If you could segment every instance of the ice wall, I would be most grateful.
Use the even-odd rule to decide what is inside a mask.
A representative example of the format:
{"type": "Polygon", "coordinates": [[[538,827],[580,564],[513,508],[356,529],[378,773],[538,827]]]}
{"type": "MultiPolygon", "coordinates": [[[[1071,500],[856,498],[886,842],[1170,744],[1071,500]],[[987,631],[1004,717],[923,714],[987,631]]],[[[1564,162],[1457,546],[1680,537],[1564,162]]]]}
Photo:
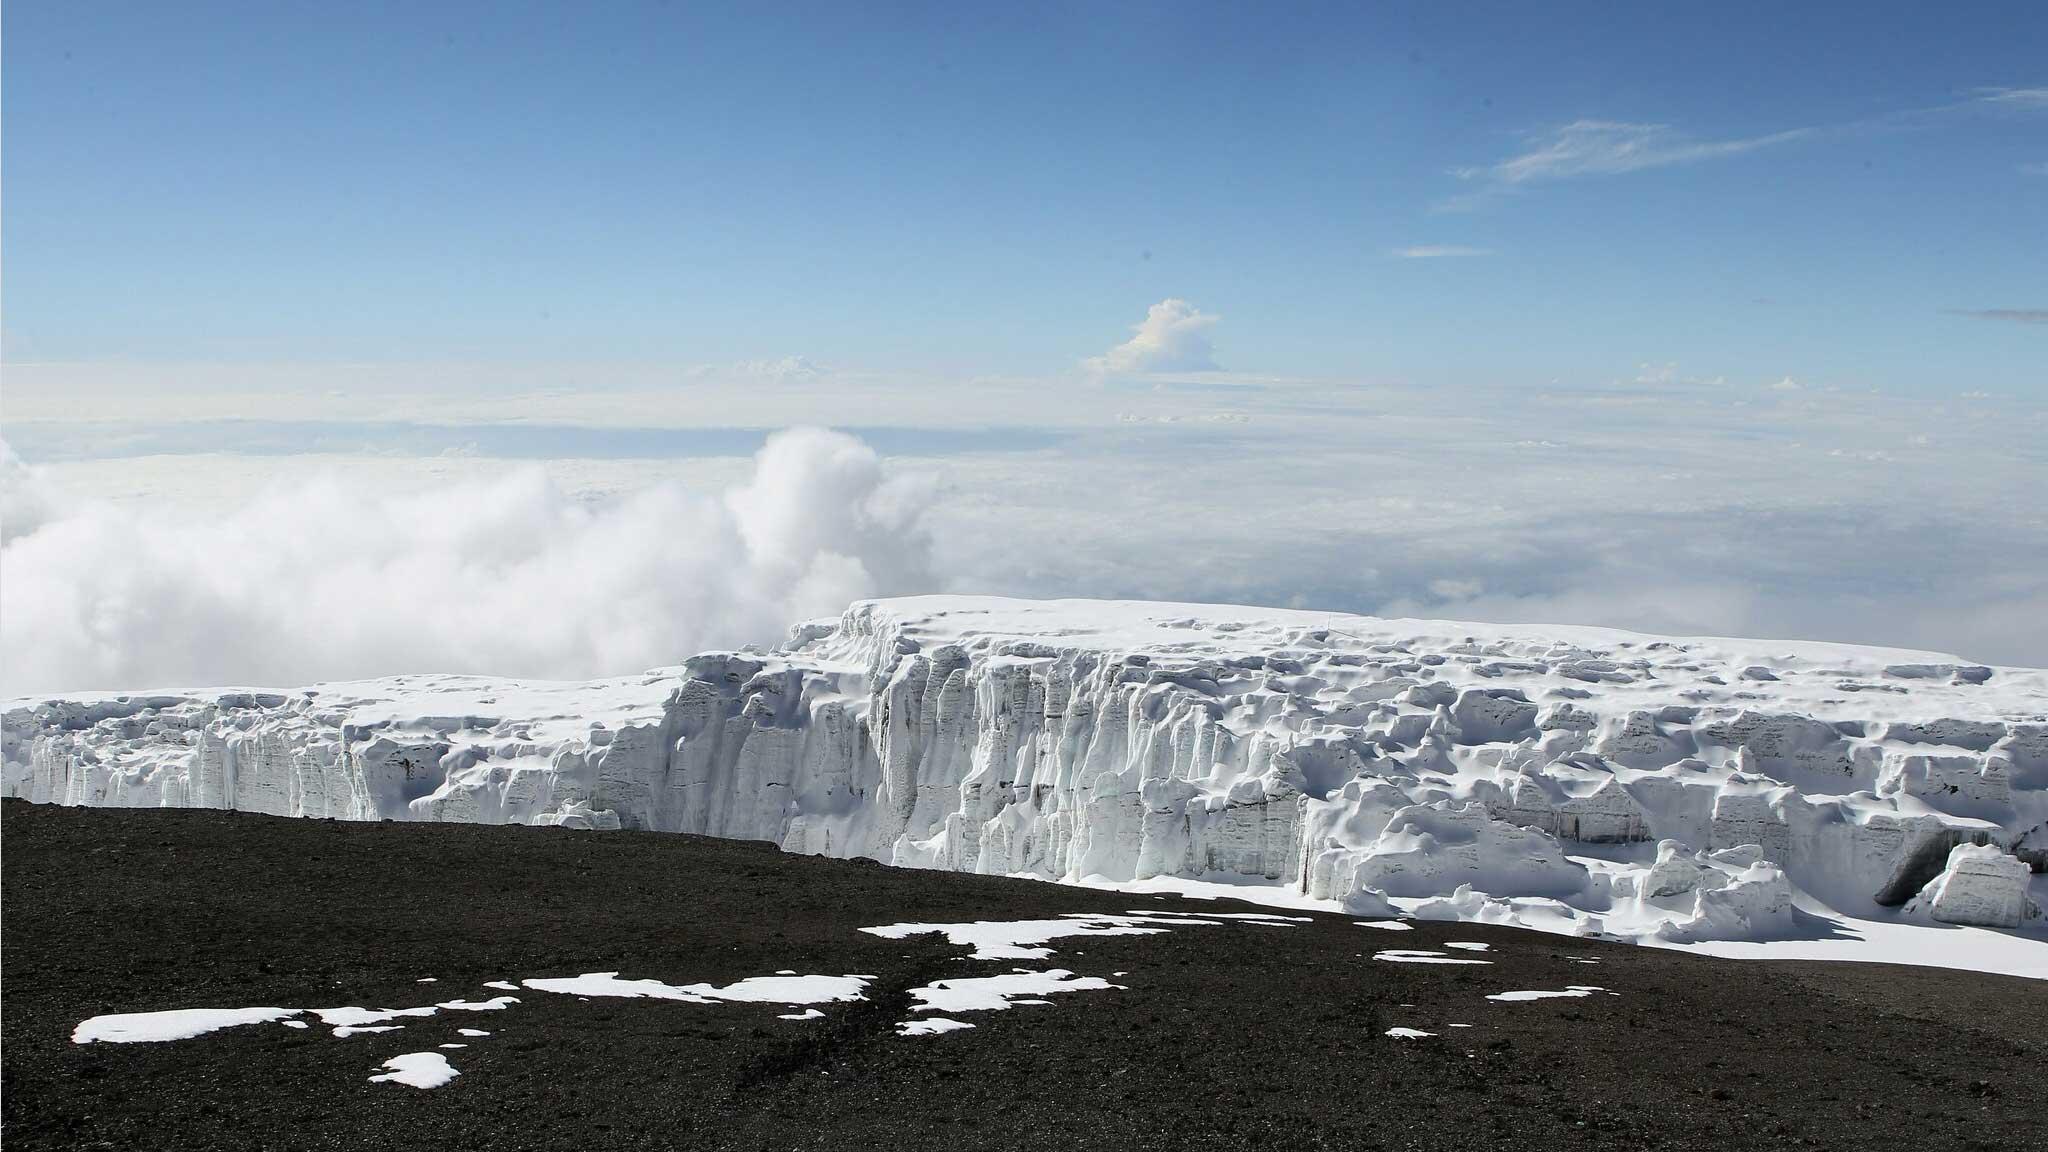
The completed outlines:
{"type": "Polygon", "coordinates": [[[4,715],[4,792],[44,803],[228,808],[291,815],[637,828],[774,840],[789,851],[871,857],[902,865],[1057,877],[1231,876],[1369,908],[1388,897],[1489,919],[1560,915],[1588,930],[1695,940],[1789,932],[1795,895],[1862,916],[1890,906],[1952,922],[2036,925],[2048,852],[2048,672],[1986,668],[1930,654],[1782,642],[1670,639],[1599,629],[1507,627],[1191,605],[934,597],[857,603],[837,620],[801,625],[777,651],[709,654],[642,676],[574,685],[408,676],[283,692],[225,691],[12,702],[4,715]]]}

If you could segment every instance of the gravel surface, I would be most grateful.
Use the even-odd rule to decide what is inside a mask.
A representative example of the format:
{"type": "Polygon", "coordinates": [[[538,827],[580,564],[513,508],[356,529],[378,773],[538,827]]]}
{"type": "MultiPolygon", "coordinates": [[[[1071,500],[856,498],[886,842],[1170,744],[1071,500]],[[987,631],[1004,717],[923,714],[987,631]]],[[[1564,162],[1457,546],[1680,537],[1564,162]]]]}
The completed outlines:
{"type": "Polygon", "coordinates": [[[424,824],[354,824],[199,811],[68,809],[0,801],[4,857],[3,1139],[10,1149],[639,1148],[741,1149],[1636,1148],[2048,1149],[2047,981],[1885,966],[1731,962],[1488,926],[1418,923],[1405,933],[1365,928],[1338,914],[1286,928],[1237,923],[1151,935],[1054,941],[1048,960],[976,960],[936,935],[888,941],[856,930],[871,925],[1150,910],[1271,912],[1251,905],[1171,899],[783,855],[767,845],[675,835],[424,824]],[[72,1029],[91,1015],[203,1007],[403,1007],[504,994],[485,982],[609,971],[676,984],[724,983],[781,972],[873,975],[864,1001],[822,1005],[823,1019],[782,1020],[790,1005],[585,998],[524,989],[507,1010],[400,1019],[402,1030],[346,1036],[261,1022],[167,1043],[72,1044],[72,1029]],[[1053,995],[1048,1005],[958,1015],[972,1030],[903,1038],[912,986],[1015,969],[1064,968],[1126,987],[1053,995]],[[440,1050],[461,1076],[433,1090],[370,1080],[393,1055],[440,1050]],[[1485,965],[1403,964],[1374,959],[1390,948],[1491,960],[1485,965]],[[1499,1002],[1490,993],[1600,985],[1585,997],[1499,1002]]]}

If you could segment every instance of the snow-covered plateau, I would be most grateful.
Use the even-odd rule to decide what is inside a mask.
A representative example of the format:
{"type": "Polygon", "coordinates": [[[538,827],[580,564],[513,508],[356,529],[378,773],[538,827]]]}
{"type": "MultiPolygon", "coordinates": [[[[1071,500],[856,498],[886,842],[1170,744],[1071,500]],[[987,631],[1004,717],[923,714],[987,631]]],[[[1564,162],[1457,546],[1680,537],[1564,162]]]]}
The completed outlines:
{"type": "Polygon", "coordinates": [[[1734,954],[1886,959],[2048,976],[2048,673],[1895,650],[1779,641],[1662,638],[1607,629],[1486,625],[1201,605],[938,596],[857,602],[838,619],[802,624],[774,651],[716,652],[638,676],[576,684],[414,675],[285,691],[241,689],[11,700],[4,714],[4,793],[67,805],[206,807],[295,816],[634,828],[773,840],[790,852],[869,857],[900,865],[1211,893],[1367,915],[1480,920],[1734,954]]]}

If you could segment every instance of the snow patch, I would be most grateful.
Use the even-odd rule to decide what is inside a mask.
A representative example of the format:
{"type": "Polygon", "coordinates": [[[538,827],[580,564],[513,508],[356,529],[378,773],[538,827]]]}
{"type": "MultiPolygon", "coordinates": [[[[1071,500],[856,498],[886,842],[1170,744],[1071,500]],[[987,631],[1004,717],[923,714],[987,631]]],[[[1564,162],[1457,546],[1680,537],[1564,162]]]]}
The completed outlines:
{"type": "Polygon", "coordinates": [[[1554,998],[1574,998],[1585,997],[1607,990],[1597,986],[1568,986],[1566,990],[1556,991],[1540,990],[1512,991],[1487,995],[1488,1000],[1504,1002],[1516,1002],[1531,1001],[1554,998]]]}
{"type": "Polygon", "coordinates": [[[183,1009],[138,1013],[101,1015],[89,1018],[75,1027],[72,1037],[73,1044],[101,1042],[116,1043],[161,1042],[192,1038],[226,1028],[284,1019],[299,1014],[300,1009],[254,1007],[222,1009],[183,1009]]]}
{"type": "Polygon", "coordinates": [[[370,1082],[394,1082],[422,1089],[430,1089],[446,1084],[461,1074],[440,1053],[431,1051],[404,1054],[391,1058],[379,1066],[387,1070],[384,1074],[369,1076],[370,1082]]]}
{"type": "Polygon", "coordinates": [[[918,1020],[899,1022],[896,1027],[899,1036],[913,1036],[932,1035],[973,1028],[973,1024],[943,1017],[932,1017],[918,1020]]]}
{"type": "Polygon", "coordinates": [[[910,990],[917,1011],[962,1012],[1007,1010],[1015,1003],[1046,1003],[1040,997],[1050,994],[1109,989],[1120,987],[1098,977],[1080,977],[1063,968],[1043,971],[1016,971],[1004,975],[941,980],[910,990]]]}
{"type": "Polygon", "coordinates": [[[1463,965],[1491,965],[1491,960],[1451,956],[1439,951],[1429,950],[1385,950],[1374,953],[1374,959],[1388,962],[1416,964],[1463,965]]]}

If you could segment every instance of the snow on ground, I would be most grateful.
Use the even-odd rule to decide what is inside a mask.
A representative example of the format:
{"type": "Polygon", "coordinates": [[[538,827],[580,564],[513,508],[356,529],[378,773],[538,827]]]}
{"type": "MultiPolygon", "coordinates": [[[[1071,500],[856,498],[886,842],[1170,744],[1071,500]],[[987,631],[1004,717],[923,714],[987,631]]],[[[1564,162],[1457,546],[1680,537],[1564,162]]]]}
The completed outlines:
{"type": "Polygon", "coordinates": [[[900,1022],[897,1026],[897,1034],[903,1036],[913,1036],[932,1035],[973,1028],[974,1024],[942,1017],[930,1017],[922,1019],[900,1022]]]}
{"type": "MultiPolygon", "coordinates": [[[[73,1044],[159,1042],[192,1039],[221,1029],[273,1021],[298,1029],[309,1026],[295,1017],[311,1013],[338,1038],[400,1030],[405,1024],[447,1011],[504,1011],[521,1002],[516,996],[497,996],[485,1001],[456,1000],[409,1008],[274,1008],[182,1009],[94,1016],[75,1026],[73,1044]]],[[[809,1005],[862,1001],[873,975],[806,975],[787,969],[721,986],[706,984],[674,985],[651,979],[621,979],[616,972],[525,979],[523,987],[586,999],[611,997],[659,1000],[701,1005],[760,1003],[805,1007],[803,1012],[778,1014],[779,1020],[801,1022],[824,1019],[828,1013],[809,1005]]],[[[1020,941],[1042,941],[1066,936],[1147,934],[1202,927],[1290,927],[1306,918],[1246,913],[1223,917],[1138,913],[1126,916],[1077,914],[1071,919],[956,924],[907,924],[862,928],[862,932],[893,940],[931,932],[977,948],[971,959],[1000,959],[1020,941]],[[1128,934],[1107,929],[1139,922],[1161,925],[1128,934]],[[1050,930],[1092,924],[1077,933],[1050,930]]],[[[1017,970],[999,975],[938,980],[910,990],[917,1013],[1004,1011],[1016,1006],[1050,1006],[1049,994],[1126,989],[1102,977],[1077,975],[1067,969],[1017,970]]],[[[435,1052],[397,1056],[384,1065],[388,1072],[370,1078],[431,1089],[460,1074],[435,1052]]],[[[897,1024],[899,1036],[920,1036],[971,1028],[972,1024],[935,1015],[897,1024]]],[[[488,1038],[492,1032],[463,1026],[456,1034],[469,1039],[488,1038]]],[[[440,1049],[466,1049],[467,1042],[446,1042],[440,1049]]],[[[488,987],[511,986],[505,981],[490,981],[488,987]]],[[[1051,954],[1051,948],[1037,948],[1033,955],[1051,954]]]]}
{"type": "MultiPolygon", "coordinates": [[[[577,685],[417,675],[283,691],[232,689],[13,701],[5,707],[4,792],[48,803],[212,807],[296,815],[644,828],[774,840],[790,851],[1082,883],[1129,892],[1238,897],[1278,907],[1514,925],[1721,954],[1892,960],[2040,976],[2048,972],[2048,671],[1982,666],[1939,654],[1797,642],[1658,637],[1598,628],[1475,625],[1224,606],[946,597],[859,602],[839,618],[800,625],[777,651],[703,654],[678,667],[577,685]]],[[[1010,959],[1039,958],[1050,938],[986,942],[1010,959]]],[[[1142,932],[1139,921],[1094,923],[1083,932],[1142,932]]]]}
{"type": "Polygon", "coordinates": [[[422,1089],[430,1089],[446,1084],[460,1075],[459,1071],[452,1067],[444,1056],[436,1052],[419,1052],[399,1055],[384,1062],[381,1067],[388,1069],[385,1073],[368,1077],[373,1082],[394,1082],[422,1089]]]}
{"type": "Polygon", "coordinates": [[[1049,994],[1113,989],[1119,987],[1102,978],[1078,976],[1065,969],[1031,971],[1021,970],[994,976],[945,979],[911,990],[910,994],[917,1002],[915,1011],[963,1012],[1008,1010],[1014,1004],[1046,1004],[1042,997],[1049,994]]]}
{"type": "Polygon", "coordinates": [[[1493,961],[1469,957],[1454,956],[1435,950],[1384,950],[1374,953],[1374,959],[1394,963],[1444,965],[1487,965],[1493,961]]]}
{"type": "MultiPolygon", "coordinates": [[[[901,939],[912,935],[941,934],[954,944],[974,947],[973,959],[1038,959],[1054,954],[1046,942],[1069,937],[1109,936],[1154,934],[1183,925],[1215,925],[1223,918],[1198,918],[1186,915],[1135,913],[1124,915],[1071,914],[1061,919],[940,924],[904,923],[864,928],[860,931],[887,939],[901,939]]],[[[1278,919],[1243,913],[1233,918],[1256,924],[1274,924],[1278,919]]]]}
{"type": "Polygon", "coordinates": [[[650,979],[620,979],[617,972],[600,972],[565,978],[539,978],[524,980],[524,986],[534,990],[588,997],[650,998],[702,1004],[725,1002],[789,1004],[794,1006],[858,1000],[871,977],[856,975],[837,976],[803,975],[752,977],[724,987],[701,984],[677,986],[650,979]]]}
{"type": "Polygon", "coordinates": [[[98,1042],[124,1043],[159,1042],[188,1039],[226,1028],[283,1019],[297,1014],[300,1010],[268,1007],[221,1009],[190,1009],[96,1016],[80,1023],[72,1034],[73,1042],[79,1044],[98,1042]]]}

